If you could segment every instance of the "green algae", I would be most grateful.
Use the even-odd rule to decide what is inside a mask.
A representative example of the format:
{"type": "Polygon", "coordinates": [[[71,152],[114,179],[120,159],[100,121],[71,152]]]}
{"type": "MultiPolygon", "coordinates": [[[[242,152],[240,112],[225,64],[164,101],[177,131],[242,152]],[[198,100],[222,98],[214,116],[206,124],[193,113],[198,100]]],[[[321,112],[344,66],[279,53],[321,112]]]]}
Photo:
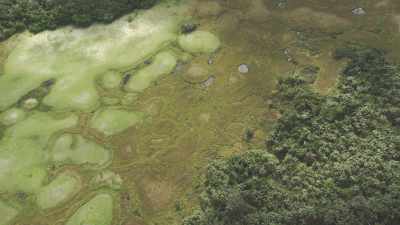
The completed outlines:
{"type": "Polygon", "coordinates": [[[0,78],[0,94],[1,92],[0,99],[0,110],[4,110],[11,106],[15,103],[23,96],[29,92],[29,91],[34,89],[39,86],[42,81],[46,80],[46,78],[38,78],[35,76],[30,77],[29,79],[25,79],[24,76],[20,76],[16,75],[15,76],[7,75],[3,74],[0,78]]]}
{"type": "Polygon", "coordinates": [[[122,81],[122,77],[120,73],[116,71],[109,71],[107,72],[101,76],[100,81],[102,87],[106,89],[114,89],[119,87],[122,81]]]}
{"type": "Polygon", "coordinates": [[[93,198],[88,202],[79,208],[72,216],[67,222],[66,225],[111,225],[113,217],[113,197],[109,194],[99,194],[93,198]]]}
{"type": "Polygon", "coordinates": [[[42,209],[46,209],[55,207],[59,205],[72,197],[76,193],[80,190],[80,181],[79,176],[70,172],[65,172],[60,174],[52,181],[47,185],[41,188],[39,192],[37,193],[36,198],[37,205],[42,209]]]}
{"type": "Polygon", "coordinates": [[[82,78],[84,75],[82,74],[82,77],[66,77],[60,80],[58,84],[62,85],[55,85],[55,90],[43,99],[43,103],[52,107],[58,110],[67,110],[69,109],[85,111],[96,108],[100,105],[99,101],[99,97],[93,80],[89,80],[82,78]]]}
{"type": "Polygon", "coordinates": [[[4,64],[4,75],[0,76],[0,111],[8,108],[30,91],[40,86],[42,82],[52,79],[56,81],[50,92],[44,99],[44,103],[58,110],[79,110],[88,111],[98,107],[99,99],[94,80],[97,74],[101,74],[113,69],[122,69],[134,67],[176,39],[180,23],[186,10],[184,6],[167,7],[169,6],[162,4],[154,9],[139,13],[133,21],[129,22],[123,18],[109,25],[95,25],[85,29],[74,29],[67,27],[53,31],[47,31],[33,36],[27,33],[20,36],[21,40],[6,60],[4,64]]]}
{"type": "Polygon", "coordinates": [[[54,144],[51,153],[51,158],[56,164],[63,165],[86,165],[90,167],[101,167],[106,165],[110,162],[112,158],[112,154],[109,150],[98,144],[92,141],[86,139],[79,135],[65,134],[57,139],[54,144]]]}
{"type": "Polygon", "coordinates": [[[212,53],[216,51],[220,46],[220,40],[213,34],[209,32],[205,31],[195,31],[195,32],[188,34],[181,35],[178,39],[179,46],[186,51],[192,53],[212,53]]]}
{"type": "Polygon", "coordinates": [[[90,126],[95,129],[103,133],[107,136],[116,134],[123,131],[128,128],[141,122],[144,118],[144,114],[139,112],[132,112],[115,108],[106,108],[96,112],[92,119],[90,121],[90,126]]]}
{"type": "Polygon", "coordinates": [[[22,110],[17,108],[12,108],[0,114],[0,122],[5,125],[8,126],[12,125],[22,120],[26,117],[26,113],[22,110]]]}
{"type": "Polygon", "coordinates": [[[18,210],[8,205],[2,201],[0,199],[0,225],[9,225],[14,218],[18,215],[18,210]]]}
{"type": "Polygon", "coordinates": [[[48,114],[44,113],[35,113],[25,119],[23,123],[18,123],[6,130],[3,137],[0,142],[0,192],[17,192],[19,191],[32,193],[38,191],[47,175],[48,152],[44,151],[51,136],[55,132],[68,128],[76,126],[77,122],[77,117],[71,116],[60,119],[54,118],[48,114]]]}
{"type": "MultiPolygon", "coordinates": [[[[139,14],[129,23],[123,18],[109,25],[96,25],[86,29],[74,29],[67,27],[34,35],[28,33],[20,34],[18,43],[5,60],[0,78],[0,111],[3,111],[1,123],[8,126],[0,142],[0,194],[11,194],[16,193],[31,194],[37,207],[42,210],[52,210],[64,206],[81,188],[80,175],[69,172],[54,175],[54,168],[77,166],[89,169],[84,177],[89,179],[94,188],[101,187],[121,191],[123,185],[121,177],[116,173],[106,170],[92,177],[93,173],[110,165],[114,153],[107,147],[103,147],[104,141],[99,141],[99,137],[110,136],[121,133],[129,128],[141,123],[146,118],[144,113],[132,111],[132,105],[138,101],[139,94],[149,87],[162,76],[172,73],[180,60],[187,62],[191,59],[191,55],[170,47],[178,39],[180,22],[187,18],[187,8],[183,5],[161,5],[153,9],[139,14]],[[34,98],[35,102],[24,109],[31,115],[19,109],[13,114],[7,110],[15,106],[26,106],[25,102],[32,103],[34,98]],[[126,84],[121,75],[128,71],[135,71],[126,84]],[[119,106],[111,108],[99,108],[101,104],[110,105],[123,105],[131,110],[124,109],[119,106]],[[95,112],[91,119],[88,112],[95,112]],[[48,112],[36,112],[42,110],[47,108],[48,112]],[[54,114],[64,110],[62,115],[54,114]]],[[[113,199],[111,195],[99,194],[83,206],[68,220],[67,225],[81,224],[100,225],[112,224],[113,199]]],[[[30,206],[23,206],[27,211],[30,206]]]]}
{"type": "MultiPolygon", "coordinates": [[[[152,63],[137,72],[124,87],[127,92],[142,92],[161,76],[172,72],[177,64],[177,56],[171,51],[157,52],[176,40],[185,7],[173,7],[161,6],[137,16],[134,21],[128,22],[122,19],[110,25],[96,25],[86,29],[72,29],[68,27],[53,31],[48,31],[33,36],[27,33],[20,35],[20,41],[7,57],[3,66],[4,73],[0,78],[0,112],[17,103],[24,106],[28,105],[27,109],[32,110],[39,104],[53,111],[92,111],[100,106],[100,97],[97,85],[107,90],[119,88],[122,83],[122,71],[132,70],[146,60],[152,57],[152,63]],[[37,101],[36,97],[37,90],[41,93],[37,101]],[[33,103],[34,98],[36,104],[24,104],[28,101],[33,103]],[[45,88],[45,92],[39,91],[45,88]],[[119,41],[115,42],[116,37],[119,41]]],[[[20,192],[33,193],[38,207],[42,209],[50,209],[61,205],[73,196],[80,187],[79,177],[72,174],[60,174],[47,184],[44,183],[49,177],[48,164],[54,164],[58,166],[73,165],[88,166],[92,169],[105,167],[111,162],[112,152],[101,145],[78,134],[62,134],[63,129],[77,127],[78,118],[72,115],[61,120],[55,119],[48,113],[38,113],[34,111],[20,126],[19,122],[26,116],[20,108],[13,111],[7,111],[2,114],[2,124],[12,127],[6,130],[0,144],[0,192],[20,192]],[[3,182],[8,176],[14,178],[7,182],[3,182]],[[51,137],[57,133],[56,139],[51,137]],[[40,127],[40,131],[34,130],[40,127]]],[[[98,109],[88,125],[92,128],[109,136],[119,133],[144,120],[144,114],[115,108],[98,109]]],[[[102,204],[102,200],[96,197],[84,206],[69,220],[68,224],[95,223],[99,217],[96,211],[92,211],[92,205],[102,204]]],[[[118,190],[121,185],[119,177],[111,173],[101,173],[93,179],[95,184],[118,190]]],[[[121,103],[131,105],[137,98],[136,94],[126,94],[121,103]]],[[[105,104],[117,104],[121,101],[109,101],[103,96],[105,104]]],[[[100,218],[99,224],[105,224],[100,218]]],[[[99,215],[108,214],[101,211],[99,215]]]]}
{"type": "Polygon", "coordinates": [[[147,88],[162,75],[168,74],[172,72],[176,66],[177,62],[175,55],[170,52],[161,52],[155,56],[154,61],[148,66],[142,69],[134,75],[128,82],[125,87],[125,90],[129,92],[141,92],[147,88]]]}

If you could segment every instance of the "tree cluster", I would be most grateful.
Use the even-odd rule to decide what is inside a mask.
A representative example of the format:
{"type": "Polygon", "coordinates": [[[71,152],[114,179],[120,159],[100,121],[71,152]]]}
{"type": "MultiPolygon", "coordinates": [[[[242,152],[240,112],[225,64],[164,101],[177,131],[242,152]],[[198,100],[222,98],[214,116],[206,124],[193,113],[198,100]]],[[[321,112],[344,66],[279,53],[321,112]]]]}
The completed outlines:
{"type": "Polygon", "coordinates": [[[36,33],[45,30],[54,29],[60,26],[69,25],[73,25],[81,27],[85,27],[97,22],[102,23],[108,23],[121,16],[135,9],[148,8],[157,2],[157,0],[0,0],[0,40],[3,40],[18,32],[28,29],[30,31],[36,33]]]}
{"type": "Polygon", "coordinates": [[[399,225],[400,214],[400,69],[386,61],[384,52],[376,49],[354,48],[337,49],[336,59],[348,58],[349,62],[339,78],[337,90],[328,96],[322,96],[313,91],[309,84],[300,77],[294,76],[279,81],[278,90],[274,105],[282,114],[271,135],[267,140],[265,149],[253,151],[224,160],[215,161],[209,166],[206,174],[200,209],[184,221],[184,225],[372,225],[399,225]]]}

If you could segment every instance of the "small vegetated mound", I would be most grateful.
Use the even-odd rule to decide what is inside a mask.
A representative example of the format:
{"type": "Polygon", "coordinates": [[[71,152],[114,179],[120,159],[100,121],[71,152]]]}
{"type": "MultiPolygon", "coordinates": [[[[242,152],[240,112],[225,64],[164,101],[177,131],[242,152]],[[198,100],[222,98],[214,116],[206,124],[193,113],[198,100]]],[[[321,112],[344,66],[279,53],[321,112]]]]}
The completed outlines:
{"type": "Polygon", "coordinates": [[[400,218],[400,71],[398,67],[388,63],[383,52],[379,50],[353,47],[336,50],[336,59],[346,58],[351,60],[342,73],[336,92],[326,96],[322,96],[313,91],[307,82],[299,77],[294,76],[279,81],[274,107],[282,113],[271,135],[266,142],[266,148],[212,163],[207,170],[201,202],[201,209],[185,220],[184,225],[260,225],[287,225],[291,224],[318,225],[356,225],[375,224],[386,225],[397,224],[400,218]]]}
{"type": "Polygon", "coordinates": [[[34,33],[49,29],[54,29],[60,26],[67,25],[73,25],[85,27],[97,22],[104,23],[109,23],[121,16],[135,9],[139,9],[148,8],[156,3],[159,0],[70,0],[66,1],[62,0],[2,0],[0,3],[0,40],[5,39],[17,32],[27,29],[34,33]]]}

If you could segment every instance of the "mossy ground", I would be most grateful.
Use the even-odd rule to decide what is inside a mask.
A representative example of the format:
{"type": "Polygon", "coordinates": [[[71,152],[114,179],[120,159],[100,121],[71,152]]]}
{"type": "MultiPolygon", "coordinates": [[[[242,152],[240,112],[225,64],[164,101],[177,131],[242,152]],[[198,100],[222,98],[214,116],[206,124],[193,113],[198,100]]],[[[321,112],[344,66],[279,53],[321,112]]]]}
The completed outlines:
{"type": "MultiPolygon", "coordinates": [[[[133,225],[178,224],[180,220],[192,207],[196,206],[199,191],[198,186],[203,169],[210,160],[240,153],[252,148],[261,148],[272,124],[279,114],[269,109],[268,105],[275,86],[277,77],[300,71],[304,66],[313,65],[321,69],[314,85],[317,90],[327,94],[334,89],[337,74],[345,63],[333,61],[331,54],[335,48],[351,43],[387,49],[392,60],[400,62],[400,33],[392,18],[400,13],[400,4],[394,1],[383,7],[376,6],[380,1],[359,1],[359,5],[365,8],[368,14],[364,17],[356,17],[351,14],[351,9],[355,6],[349,1],[290,1],[286,8],[278,8],[278,0],[263,0],[242,1],[238,0],[218,1],[192,0],[195,9],[190,12],[200,25],[198,29],[212,32],[218,36],[222,45],[217,53],[210,55],[195,55],[189,64],[178,65],[176,69],[171,75],[163,77],[150,87],[132,98],[124,107],[151,115],[144,122],[116,135],[108,136],[89,127],[89,122],[93,112],[79,112],[79,126],[70,130],[113,150],[113,160],[108,169],[119,175],[123,181],[121,189],[115,195],[114,224],[133,225]],[[190,63],[196,63],[209,68],[214,78],[213,82],[208,86],[186,83],[182,76],[189,67],[190,63]],[[242,62],[249,65],[249,74],[240,74],[237,68],[242,62]],[[323,16],[325,20],[312,22],[303,18],[310,15],[317,18],[323,16]],[[249,139],[247,132],[253,133],[249,139]]],[[[75,171],[81,175],[82,185],[81,191],[63,206],[45,211],[40,211],[33,206],[28,210],[22,211],[16,223],[23,225],[45,225],[64,224],[79,207],[104,190],[89,183],[95,172],[75,165],[68,165],[50,172],[50,176],[57,174],[63,170],[75,171]]],[[[0,72],[3,71],[3,63],[12,49],[13,43],[18,41],[19,37],[13,37],[7,41],[0,44],[0,72]]],[[[120,91],[100,92],[100,96],[120,98],[120,91]]],[[[3,194],[0,199],[15,199],[15,195],[3,194]]]]}

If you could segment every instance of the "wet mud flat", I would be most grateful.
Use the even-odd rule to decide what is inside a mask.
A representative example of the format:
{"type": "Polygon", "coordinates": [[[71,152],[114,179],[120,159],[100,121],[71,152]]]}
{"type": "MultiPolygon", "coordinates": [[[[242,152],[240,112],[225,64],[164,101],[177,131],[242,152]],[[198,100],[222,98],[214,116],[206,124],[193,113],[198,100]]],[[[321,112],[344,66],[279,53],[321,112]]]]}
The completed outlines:
{"type": "Polygon", "coordinates": [[[0,213],[8,216],[0,224],[65,224],[72,225],[81,223],[138,225],[157,224],[178,224],[197,202],[202,172],[210,160],[262,147],[269,130],[279,114],[269,109],[270,98],[278,78],[297,72],[315,84],[316,90],[326,94],[334,90],[337,75],[347,62],[333,60],[332,53],[336,48],[348,45],[365,45],[385,49],[392,60],[398,62],[400,58],[400,5],[395,1],[320,1],[261,0],[241,1],[235,0],[205,1],[198,0],[156,8],[154,12],[134,17],[130,25],[123,19],[105,28],[101,26],[76,31],[72,28],[36,36],[25,34],[16,36],[1,44],[0,57],[1,67],[0,84],[2,120],[0,146],[0,213]],[[200,45],[185,49],[178,37],[206,32],[194,37],[211,41],[209,47],[200,45]],[[188,23],[197,25],[195,29],[187,34],[182,34],[181,26],[188,23]],[[7,184],[2,182],[15,174],[23,174],[7,184]],[[160,25],[156,18],[159,13],[168,18],[160,25]],[[356,15],[351,11],[356,8],[362,8],[366,14],[356,15]],[[13,92],[22,84],[27,86],[21,93],[13,92]],[[157,24],[152,34],[145,33],[149,27],[157,24]],[[23,76],[35,76],[30,83],[18,79],[30,80],[23,76]],[[239,70],[240,65],[245,65],[247,70],[239,70]],[[53,195],[62,197],[56,201],[53,195]],[[119,35],[110,36],[111,31],[119,35]],[[138,37],[129,35],[136,32],[138,37]],[[213,37],[218,39],[218,47],[213,37]],[[136,48],[135,42],[142,44],[136,48]],[[121,44],[114,44],[117,39],[121,44]]]}

